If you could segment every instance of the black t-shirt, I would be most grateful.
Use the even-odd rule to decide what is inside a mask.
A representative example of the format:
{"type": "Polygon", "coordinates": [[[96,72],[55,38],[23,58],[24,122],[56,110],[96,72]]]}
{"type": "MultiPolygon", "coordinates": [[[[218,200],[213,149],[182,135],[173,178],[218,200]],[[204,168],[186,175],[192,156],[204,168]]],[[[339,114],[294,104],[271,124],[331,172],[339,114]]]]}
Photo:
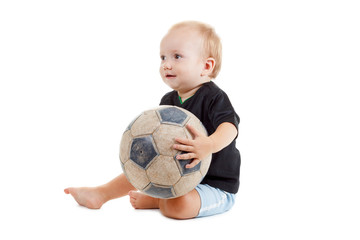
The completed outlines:
{"type": "MultiPolygon", "coordinates": [[[[192,97],[181,103],[177,91],[173,91],[165,94],[161,100],[160,105],[171,105],[183,108],[191,112],[200,119],[207,130],[209,135],[213,134],[221,123],[228,122],[232,123],[238,130],[238,125],[240,120],[233,107],[226,93],[219,88],[215,83],[211,81],[203,84],[192,97]]],[[[236,146],[236,140],[235,140],[219,152],[213,154],[211,164],[207,173],[201,183],[204,184],[209,184],[210,186],[218,188],[230,193],[237,193],[239,188],[239,180],[241,159],[240,154],[236,146]]]]}

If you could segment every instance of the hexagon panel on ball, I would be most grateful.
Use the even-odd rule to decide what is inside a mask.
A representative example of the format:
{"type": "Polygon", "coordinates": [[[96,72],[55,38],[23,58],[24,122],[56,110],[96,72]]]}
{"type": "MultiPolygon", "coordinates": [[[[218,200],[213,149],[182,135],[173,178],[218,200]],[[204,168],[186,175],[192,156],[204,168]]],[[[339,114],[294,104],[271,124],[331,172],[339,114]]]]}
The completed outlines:
{"type": "Polygon", "coordinates": [[[120,147],[120,154],[119,152],[120,159],[123,164],[127,161],[129,160],[130,154],[130,144],[133,138],[130,131],[128,129],[123,135],[121,140],[120,147]]]}
{"type": "Polygon", "coordinates": [[[140,136],[141,135],[145,135],[152,134],[159,125],[160,127],[160,122],[158,116],[155,111],[151,110],[147,111],[146,111],[136,119],[133,123],[131,127],[131,132],[134,137],[140,136]]]}
{"type": "Polygon", "coordinates": [[[182,177],[174,186],[174,190],[177,196],[181,196],[189,192],[195,188],[202,180],[201,172],[197,171],[190,174],[183,176],[182,177]]]}
{"type": "Polygon", "coordinates": [[[183,138],[187,138],[184,128],[182,127],[177,126],[173,125],[162,124],[153,134],[154,140],[158,149],[160,154],[168,156],[173,156],[179,152],[178,150],[174,149],[173,148],[173,144],[175,144],[175,139],[176,137],[183,138]]]}
{"type": "Polygon", "coordinates": [[[127,161],[123,166],[123,168],[125,175],[129,181],[133,186],[139,190],[141,190],[145,188],[150,182],[148,178],[147,177],[145,170],[138,165],[132,161],[127,161]]]}
{"type": "Polygon", "coordinates": [[[155,159],[146,171],[148,177],[151,182],[155,184],[162,185],[172,185],[176,183],[181,177],[179,170],[175,162],[172,157],[164,156],[161,155],[155,159]]]}

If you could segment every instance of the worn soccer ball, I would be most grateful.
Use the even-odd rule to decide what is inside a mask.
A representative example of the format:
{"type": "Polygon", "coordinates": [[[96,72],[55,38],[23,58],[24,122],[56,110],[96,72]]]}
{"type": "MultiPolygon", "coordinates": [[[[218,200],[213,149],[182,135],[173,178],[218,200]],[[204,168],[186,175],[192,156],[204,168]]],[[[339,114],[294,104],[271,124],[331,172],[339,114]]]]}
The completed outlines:
{"type": "Polygon", "coordinates": [[[136,188],[142,192],[153,197],[166,199],[179,197],[193,190],[201,181],[207,172],[211,161],[211,154],[207,158],[201,160],[199,164],[192,168],[185,168],[185,165],[193,160],[177,160],[176,155],[184,153],[172,148],[175,142],[175,138],[182,138],[193,139],[191,133],[187,130],[186,125],[189,124],[201,132],[207,135],[207,131],[197,117],[187,110],[173,106],[160,106],[160,107],[150,110],[144,112],[131,123],[123,134],[120,146],[120,158],[122,169],[130,183],[136,188]]]}

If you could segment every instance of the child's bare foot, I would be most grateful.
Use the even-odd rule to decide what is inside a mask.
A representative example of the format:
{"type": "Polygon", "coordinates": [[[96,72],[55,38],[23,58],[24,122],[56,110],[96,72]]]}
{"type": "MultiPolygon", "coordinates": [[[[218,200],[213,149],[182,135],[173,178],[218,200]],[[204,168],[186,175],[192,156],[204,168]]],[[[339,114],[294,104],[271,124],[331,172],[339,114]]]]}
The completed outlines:
{"type": "Polygon", "coordinates": [[[159,207],[159,199],[154,198],[139,192],[135,191],[131,191],[127,194],[130,196],[130,202],[135,209],[158,209],[159,207]]]}
{"type": "Polygon", "coordinates": [[[99,209],[106,202],[105,198],[98,188],[80,187],[82,188],[68,188],[63,191],[67,194],[71,194],[76,201],[77,201],[79,205],[92,209],[99,209]]]}

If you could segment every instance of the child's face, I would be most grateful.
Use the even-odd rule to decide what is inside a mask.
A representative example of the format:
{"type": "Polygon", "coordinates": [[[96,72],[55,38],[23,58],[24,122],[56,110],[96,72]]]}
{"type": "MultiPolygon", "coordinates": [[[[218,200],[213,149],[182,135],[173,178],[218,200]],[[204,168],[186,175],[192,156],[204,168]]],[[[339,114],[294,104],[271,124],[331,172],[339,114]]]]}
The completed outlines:
{"type": "Polygon", "coordinates": [[[197,87],[201,84],[209,80],[207,76],[203,77],[203,73],[205,61],[202,55],[203,43],[200,35],[197,31],[181,28],[183,29],[176,29],[169,32],[162,40],[160,46],[160,55],[161,59],[160,72],[163,81],[169,86],[180,93],[185,93],[197,87]]]}

